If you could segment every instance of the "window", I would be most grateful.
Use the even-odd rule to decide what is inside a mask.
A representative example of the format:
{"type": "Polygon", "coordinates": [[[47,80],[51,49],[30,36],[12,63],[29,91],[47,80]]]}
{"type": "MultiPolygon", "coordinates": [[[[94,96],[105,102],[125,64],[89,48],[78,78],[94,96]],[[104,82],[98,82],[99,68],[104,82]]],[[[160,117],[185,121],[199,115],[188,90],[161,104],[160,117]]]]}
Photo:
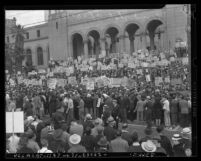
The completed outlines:
{"type": "Polygon", "coordinates": [[[37,30],[37,37],[40,37],[40,30],[37,30]]]}
{"type": "Polygon", "coordinates": [[[56,28],[58,31],[58,22],[56,22],[56,28]]]}
{"type": "Polygon", "coordinates": [[[44,64],[43,57],[43,51],[41,47],[39,47],[38,46],[37,51],[38,65],[43,65],[44,64]]]}
{"type": "Polygon", "coordinates": [[[9,44],[9,36],[7,36],[7,41],[9,44]]]}
{"type": "Polygon", "coordinates": [[[27,49],[26,54],[26,64],[27,66],[31,66],[32,64],[32,53],[31,49],[27,49]]]}
{"type": "Polygon", "coordinates": [[[26,35],[26,39],[29,39],[29,33],[27,31],[26,35]]]}

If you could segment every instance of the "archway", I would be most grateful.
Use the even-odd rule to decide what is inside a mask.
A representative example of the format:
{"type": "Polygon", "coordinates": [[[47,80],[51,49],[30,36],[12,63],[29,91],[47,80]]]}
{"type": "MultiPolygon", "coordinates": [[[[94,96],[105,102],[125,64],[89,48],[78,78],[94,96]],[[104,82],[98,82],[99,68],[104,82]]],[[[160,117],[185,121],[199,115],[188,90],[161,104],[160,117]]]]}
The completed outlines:
{"type": "Polygon", "coordinates": [[[26,66],[32,66],[32,53],[31,49],[27,49],[26,52],[26,66]]]}
{"type": "MultiPolygon", "coordinates": [[[[164,23],[160,20],[151,20],[147,25],[146,29],[147,29],[150,41],[150,49],[152,50],[156,49],[155,43],[154,39],[156,34],[158,34],[156,31],[157,28],[163,24],[164,23]]],[[[160,33],[159,35],[159,40],[160,38],[160,33]]]]}
{"type": "Polygon", "coordinates": [[[76,57],[83,55],[84,51],[84,47],[83,40],[82,36],[78,33],[74,33],[76,34],[73,34],[72,38],[73,46],[73,58],[76,59],[78,58],[76,57]]]}
{"type": "Polygon", "coordinates": [[[94,55],[98,56],[100,53],[100,34],[97,32],[99,31],[93,30],[89,32],[87,36],[88,38],[88,43],[89,55],[90,57],[94,55]]]}
{"type": "Polygon", "coordinates": [[[140,35],[136,35],[136,33],[140,27],[136,24],[134,23],[130,23],[132,24],[128,24],[125,29],[126,35],[128,35],[128,36],[130,43],[130,54],[131,54],[135,51],[135,47],[136,47],[134,42],[136,37],[140,35]]]}
{"type": "Polygon", "coordinates": [[[117,28],[113,27],[111,27],[107,29],[105,33],[106,39],[106,45],[105,43],[106,49],[106,54],[108,55],[110,53],[116,53],[118,49],[117,43],[119,42],[118,36],[119,32],[117,28]]]}
{"type": "Polygon", "coordinates": [[[40,47],[37,48],[37,53],[38,65],[43,65],[44,64],[43,55],[43,49],[40,47]]]}

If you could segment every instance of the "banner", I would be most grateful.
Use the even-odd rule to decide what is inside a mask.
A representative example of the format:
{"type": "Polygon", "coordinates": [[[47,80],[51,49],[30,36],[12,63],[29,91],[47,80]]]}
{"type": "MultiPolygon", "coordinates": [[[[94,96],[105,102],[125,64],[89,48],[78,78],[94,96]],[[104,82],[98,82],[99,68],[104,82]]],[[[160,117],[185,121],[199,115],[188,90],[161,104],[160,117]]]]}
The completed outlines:
{"type": "Polygon", "coordinates": [[[125,77],[121,79],[121,86],[126,87],[128,83],[128,79],[129,78],[125,77]]]}
{"type": "Polygon", "coordinates": [[[57,79],[57,85],[63,87],[66,85],[66,79],[57,79]]]}
{"type": "Polygon", "coordinates": [[[121,83],[121,78],[111,78],[110,80],[112,88],[113,87],[120,87],[121,83]]]}
{"type": "Polygon", "coordinates": [[[163,82],[162,77],[155,77],[155,86],[161,86],[159,85],[163,82]]]}
{"type": "Polygon", "coordinates": [[[22,112],[13,112],[15,113],[10,112],[6,112],[6,133],[24,133],[24,113],[22,112]]]}
{"type": "Polygon", "coordinates": [[[188,63],[188,57],[186,57],[182,59],[182,61],[183,65],[187,65],[188,63]]]}
{"type": "Polygon", "coordinates": [[[149,82],[151,81],[150,76],[151,75],[146,75],[146,81],[149,82]]]}
{"type": "Polygon", "coordinates": [[[110,86],[111,85],[110,78],[108,78],[104,76],[101,77],[101,78],[103,81],[104,86],[110,86]]]}
{"type": "Polygon", "coordinates": [[[55,89],[56,88],[57,80],[56,78],[50,78],[52,79],[48,79],[47,84],[47,86],[51,89],[55,89]]]}
{"type": "Polygon", "coordinates": [[[101,78],[102,77],[97,78],[96,82],[97,80],[97,84],[98,88],[100,88],[104,87],[104,82],[101,78]]]}
{"type": "Polygon", "coordinates": [[[168,76],[169,77],[165,77],[165,81],[166,83],[170,83],[170,77],[168,76]]]}
{"type": "Polygon", "coordinates": [[[137,85],[136,81],[133,79],[129,78],[127,81],[127,88],[130,89],[135,88],[137,85]]]}
{"type": "Polygon", "coordinates": [[[68,77],[68,84],[75,85],[73,86],[77,85],[77,82],[76,77],[68,77]]]}

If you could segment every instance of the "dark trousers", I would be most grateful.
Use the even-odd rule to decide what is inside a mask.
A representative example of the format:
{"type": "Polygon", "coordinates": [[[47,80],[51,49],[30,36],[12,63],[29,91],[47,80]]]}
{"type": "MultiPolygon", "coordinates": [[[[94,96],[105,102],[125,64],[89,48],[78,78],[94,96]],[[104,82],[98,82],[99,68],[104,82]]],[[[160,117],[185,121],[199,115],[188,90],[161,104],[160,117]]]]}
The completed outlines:
{"type": "Polygon", "coordinates": [[[188,126],[189,125],[188,116],[189,118],[188,114],[182,114],[181,112],[180,117],[180,126],[183,128],[188,126]]]}
{"type": "Polygon", "coordinates": [[[74,118],[77,120],[79,120],[79,109],[76,107],[74,107],[74,118]]]}
{"type": "Polygon", "coordinates": [[[177,125],[178,123],[178,114],[176,113],[171,113],[170,117],[171,115],[171,121],[172,125],[177,125]]]}
{"type": "Polygon", "coordinates": [[[122,122],[125,123],[127,122],[127,113],[126,109],[120,109],[120,117],[122,122]]]}

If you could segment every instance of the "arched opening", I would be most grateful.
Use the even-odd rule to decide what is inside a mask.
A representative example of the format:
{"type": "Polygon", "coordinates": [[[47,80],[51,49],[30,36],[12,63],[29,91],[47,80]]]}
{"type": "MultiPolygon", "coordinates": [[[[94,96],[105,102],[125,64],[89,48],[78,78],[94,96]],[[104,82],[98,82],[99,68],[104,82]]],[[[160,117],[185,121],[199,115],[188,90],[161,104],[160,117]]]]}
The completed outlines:
{"type": "Polygon", "coordinates": [[[100,40],[99,42],[100,38],[100,34],[95,30],[93,30],[89,32],[87,36],[88,36],[88,47],[89,55],[90,57],[94,55],[98,56],[100,53],[100,40]]]}
{"type": "Polygon", "coordinates": [[[118,34],[119,32],[117,28],[113,27],[111,27],[107,29],[105,33],[106,39],[106,45],[105,43],[106,51],[107,56],[109,53],[114,53],[118,52],[118,41],[119,43],[118,34]]]}
{"type": "Polygon", "coordinates": [[[76,33],[72,36],[73,46],[73,58],[76,59],[78,58],[76,57],[83,55],[84,51],[84,48],[83,39],[81,35],[77,33],[76,33]]]}
{"type": "Polygon", "coordinates": [[[38,46],[37,51],[38,65],[43,65],[44,64],[43,55],[43,50],[40,46],[39,48],[38,46]]]}
{"type": "Polygon", "coordinates": [[[32,66],[32,53],[31,49],[27,49],[26,52],[26,66],[32,66]]]}
{"type": "Polygon", "coordinates": [[[155,36],[158,35],[157,39],[158,37],[159,41],[161,38],[161,34],[160,27],[163,23],[162,21],[158,20],[152,20],[147,24],[147,28],[146,28],[148,32],[150,42],[150,46],[149,46],[151,50],[156,50],[157,48],[155,42],[155,38],[156,40],[155,36]]]}
{"type": "Polygon", "coordinates": [[[137,37],[141,36],[139,34],[138,32],[137,34],[137,32],[139,28],[140,27],[136,24],[132,23],[128,25],[127,25],[125,29],[126,35],[128,35],[128,36],[130,43],[130,54],[132,54],[135,50],[137,48],[137,44],[139,47],[139,44],[137,43],[135,43],[136,39],[137,38],[137,41],[139,41],[139,39],[137,37]]]}

